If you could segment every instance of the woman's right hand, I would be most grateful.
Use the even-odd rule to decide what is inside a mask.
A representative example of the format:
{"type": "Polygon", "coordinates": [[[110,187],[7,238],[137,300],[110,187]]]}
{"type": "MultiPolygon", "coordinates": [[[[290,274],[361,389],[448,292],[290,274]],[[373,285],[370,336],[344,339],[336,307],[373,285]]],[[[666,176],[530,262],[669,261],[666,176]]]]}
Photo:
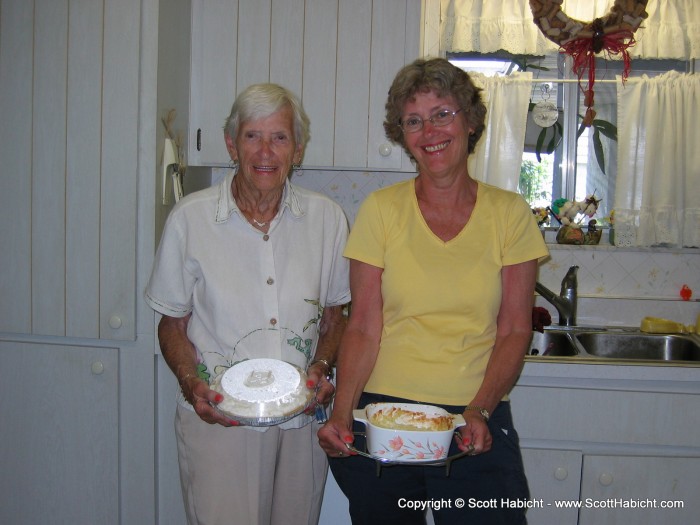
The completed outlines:
{"type": "Polygon", "coordinates": [[[346,447],[354,442],[354,435],[352,431],[352,419],[343,418],[338,414],[334,412],[326,423],[321,428],[318,432],[319,444],[329,457],[335,458],[340,457],[346,457],[350,455],[357,455],[346,447]]]}
{"type": "Polygon", "coordinates": [[[226,427],[235,426],[239,426],[240,423],[226,416],[216,409],[212,404],[217,404],[223,401],[223,395],[209,388],[209,386],[203,379],[196,377],[191,377],[180,383],[183,394],[185,398],[193,407],[198,416],[205,422],[211,424],[219,424],[226,427]]]}

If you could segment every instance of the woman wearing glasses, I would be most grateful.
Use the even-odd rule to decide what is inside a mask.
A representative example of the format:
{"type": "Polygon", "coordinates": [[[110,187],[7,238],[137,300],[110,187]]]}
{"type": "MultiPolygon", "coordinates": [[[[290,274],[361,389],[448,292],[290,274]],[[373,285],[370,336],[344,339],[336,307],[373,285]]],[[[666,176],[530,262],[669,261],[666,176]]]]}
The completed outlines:
{"type": "Polygon", "coordinates": [[[404,148],[417,165],[417,177],[371,193],[360,209],[344,253],[350,260],[352,313],[339,350],[337,390],[332,418],[319,432],[320,443],[330,457],[333,475],[349,500],[353,524],[425,524],[425,512],[406,502],[425,502],[433,511],[436,523],[525,523],[524,502],[529,495],[507,396],[520,371],[531,334],[531,316],[538,259],[548,254],[527,203],[518,195],[477,181],[468,171],[467,159],[484,131],[486,111],[480,93],[467,74],[444,59],[417,60],[400,71],[389,90],[384,127],[388,138],[404,148]],[[413,465],[384,467],[378,477],[375,461],[356,455],[347,445],[363,450],[364,442],[353,434],[352,410],[373,402],[414,402],[441,406],[451,413],[462,413],[467,421],[450,449],[450,456],[466,451],[471,453],[452,462],[449,477],[443,468],[413,465]]]}

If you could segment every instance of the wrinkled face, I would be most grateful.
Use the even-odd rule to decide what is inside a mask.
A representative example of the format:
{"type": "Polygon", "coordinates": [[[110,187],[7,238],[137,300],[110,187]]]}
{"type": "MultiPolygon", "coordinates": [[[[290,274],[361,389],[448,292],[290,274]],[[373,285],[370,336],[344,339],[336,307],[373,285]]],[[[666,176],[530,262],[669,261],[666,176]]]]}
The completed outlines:
{"type": "Polygon", "coordinates": [[[456,111],[460,109],[455,99],[451,96],[440,97],[433,91],[425,93],[417,92],[414,99],[410,99],[406,102],[402,116],[402,121],[416,116],[423,120],[423,128],[413,133],[404,132],[404,142],[416,161],[421,173],[438,176],[455,172],[463,173],[466,168],[466,160],[468,156],[468,139],[471,132],[463,111],[459,111],[452,122],[444,126],[436,127],[428,119],[440,110],[456,111]]]}
{"type": "Polygon", "coordinates": [[[225,137],[228,150],[232,160],[239,162],[239,176],[243,176],[246,182],[260,191],[269,191],[283,186],[293,164],[301,161],[302,147],[296,144],[293,129],[293,113],[291,108],[285,107],[267,117],[256,120],[241,122],[236,139],[225,137]]]}

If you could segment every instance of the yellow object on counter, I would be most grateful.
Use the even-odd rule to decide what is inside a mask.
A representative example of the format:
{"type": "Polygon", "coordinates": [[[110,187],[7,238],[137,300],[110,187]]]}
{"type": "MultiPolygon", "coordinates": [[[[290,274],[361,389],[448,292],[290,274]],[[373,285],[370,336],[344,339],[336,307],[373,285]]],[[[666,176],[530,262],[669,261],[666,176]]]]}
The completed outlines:
{"type": "Polygon", "coordinates": [[[660,318],[650,317],[646,317],[642,320],[640,330],[643,332],[661,334],[682,334],[693,333],[696,329],[696,327],[689,325],[687,326],[671,320],[660,318]]]}

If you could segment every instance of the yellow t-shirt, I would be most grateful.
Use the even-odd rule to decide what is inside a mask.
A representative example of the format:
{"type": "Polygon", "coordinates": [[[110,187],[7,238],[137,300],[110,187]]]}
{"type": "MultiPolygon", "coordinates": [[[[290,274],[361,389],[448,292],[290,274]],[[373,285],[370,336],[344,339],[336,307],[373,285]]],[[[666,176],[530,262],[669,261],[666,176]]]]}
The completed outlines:
{"type": "Polygon", "coordinates": [[[547,256],[547,249],[528,205],[520,195],[479,182],[476,203],[468,224],[456,237],[447,242],[442,241],[428,227],[419,209],[413,179],[373,192],[361,206],[344,252],[345,256],[383,269],[381,289],[383,300],[383,328],[378,359],[364,391],[440,404],[463,405],[471,401],[480,385],[495,341],[497,316],[501,301],[501,267],[547,256]]]}

